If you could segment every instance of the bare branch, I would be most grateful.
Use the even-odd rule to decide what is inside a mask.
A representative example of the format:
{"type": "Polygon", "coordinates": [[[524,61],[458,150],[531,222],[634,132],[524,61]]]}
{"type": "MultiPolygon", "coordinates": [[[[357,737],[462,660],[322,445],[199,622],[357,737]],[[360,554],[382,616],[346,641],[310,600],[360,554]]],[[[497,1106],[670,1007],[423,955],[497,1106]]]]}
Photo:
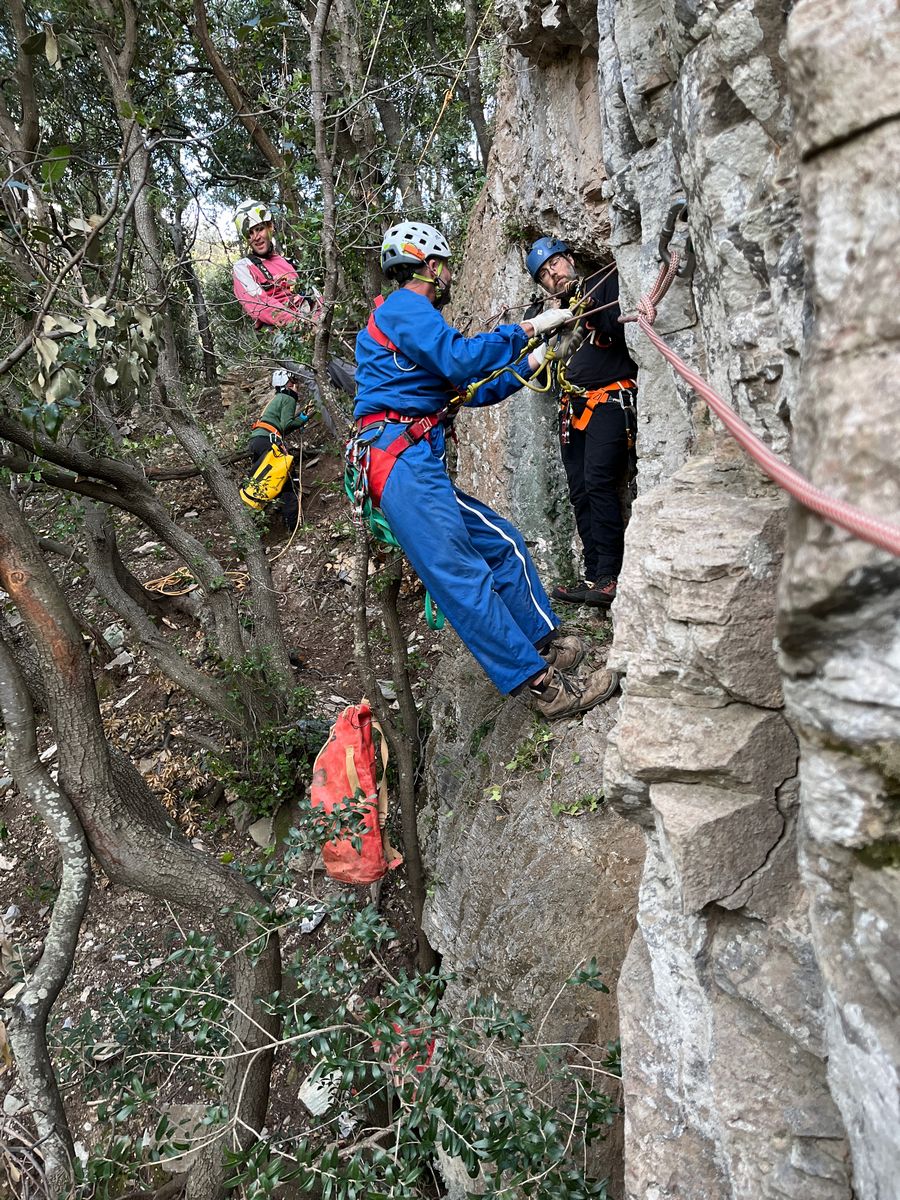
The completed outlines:
{"type": "Polygon", "coordinates": [[[215,75],[239,119],[268,163],[278,174],[285,203],[294,217],[298,216],[299,206],[288,166],[284,158],[251,111],[251,107],[234,77],[228,70],[210,34],[206,9],[203,0],[193,0],[194,19],[193,30],[215,75]]]}

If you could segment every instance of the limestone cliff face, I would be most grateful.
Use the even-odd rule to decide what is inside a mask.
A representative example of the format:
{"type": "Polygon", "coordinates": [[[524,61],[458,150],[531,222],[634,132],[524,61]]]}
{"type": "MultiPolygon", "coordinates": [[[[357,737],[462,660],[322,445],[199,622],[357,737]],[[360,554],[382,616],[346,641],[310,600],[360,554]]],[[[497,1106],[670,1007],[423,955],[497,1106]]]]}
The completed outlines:
{"type": "MultiPolygon", "coordinates": [[[[779,644],[788,714],[800,736],[801,866],[809,903],[813,950],[821,972],[829,1085],[849,1138],[856,1195],[879,1200],[896,1195],[900,1140],[900,746],[900,624],[898,620],[899,563],[799,511],[791,525],[779,599],[779,644]]],[[[788,59],[796,111],[796,140],[802,156],[800,179],[810,294],[815,313],[796,410],[795,461],[820,486],[896,523],[900,520],[900,469],[890,444],[896,440],[900,386],[900,340],[894,236],[900,224],[900,11],[887,0],[863,7],[832,2],[798,4],[789,22],[788,59]],[[866,378],[865,416],[847,388],[847,379],[860,374],[866,378]]]]}
{"type": "MultiPolygon", "coordinates": [[[[620,1017],[626,1110],[624,1193],[634,1200],[884,1200],[895,1195],[900,1160],[900,569],[884,555],[798,510],[740,452],[634,328],[633,353],[640,366],[639,495],[629,525],[620,594],[614,609],[613,663],[626,673],[617,710],[570,727],[560,736],[579,756],[605,754],[605,795],[647,851],[636,907],[637,930],[620,973],[620,1017]]],[[[900,216],[900,16],[893,0],[505,0],[497,8],[509,45],[488,182],[473,223],[460,285],[461,307],[482,320],[534,290],[522,268],[522,242],[545,231],[563,235],[581,253],[619,264],[624,309],[632,307],[657,271],[656,241],[669,204],[684,195],[698,265],[691,285],[676,283],[662,305],[656,329],[718,388],[760,437],[820,485],[900,523],[900,472],[895,451],[900,345],[894,244],[900,216]]],[[[488,414],[466,415],[460,453],[461,482],[522,524],[545,570],[564,568],[572,538],[548,402],[525,393],[488,414]]],[[[470,908],[439,882],[431,910],[434,934],[452,966],[467,962],[500,994],[520,995],[523,979],[543,997],[583,939],[567,924],[544,968],[532,953],[520,972],[511,965],[523,937],[520,897],[533,897],[534,876],[511,865],[499,894],[491,865],[470,908]]],[[[606,849],[626,836],[597,822],[576,885],[616,917],[605,966],[615,974],[633,892],[609,867],[606,849]]],[[[452,784],[433,771],[434,870],[479,872],[472,830],[490,814],[459,821],[452,784]]],[[[540,871],[563,906],[571,846],[540,834],[540,871]]],[[[459,713],[470,713],[473,692],[459,679],[452,688],[459,713]]],[[[546,787],[533,781],[521,794],[532,805],[549,804],[546,787]]]]}

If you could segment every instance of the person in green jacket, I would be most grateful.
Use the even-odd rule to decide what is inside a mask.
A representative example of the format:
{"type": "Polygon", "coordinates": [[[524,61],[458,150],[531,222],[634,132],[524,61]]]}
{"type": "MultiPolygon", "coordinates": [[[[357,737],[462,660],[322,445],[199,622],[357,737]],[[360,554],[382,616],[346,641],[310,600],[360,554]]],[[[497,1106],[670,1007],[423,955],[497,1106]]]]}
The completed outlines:
{"type": "MultiPolygon", "coordinates": [[[[287,435],[302,428],[308,420],[308,414],[303,409],[296,386],[297,381],[284,370],[278,370],[273,373],[272,381],[276,392],[252,427],[248,448],[251,456],[251,475],[268,453],[274,439],[283,442],[287,435]]],[[[296,527],[299,511],[299,487],[296,475],[292,469],[275,501],[275,507],[289,533],[296,527]]]]}

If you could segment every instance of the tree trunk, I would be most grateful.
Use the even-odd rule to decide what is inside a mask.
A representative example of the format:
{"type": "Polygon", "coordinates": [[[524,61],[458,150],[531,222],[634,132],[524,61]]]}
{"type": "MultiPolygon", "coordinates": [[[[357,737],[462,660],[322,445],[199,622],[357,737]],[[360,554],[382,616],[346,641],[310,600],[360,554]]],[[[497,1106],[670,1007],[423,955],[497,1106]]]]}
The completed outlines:
{"type": "Polygon", "coordinates": [[[186,246],[181,222],[186,198],[183,176],[181,172],[180,157],[173,165],[174,190],[176,199],[175,214],[170,230],[181,276],[192,297],[198,334],[201,345],[204,378],[207,384],[215,388],[218,395],[218,367],[210,317],[204,294],[189,251],[186,246]]]}
{"type": "MultiPolygon", "coordinates": [[[[75,446],[65,446],[27,429],[0,412],[0,436],[24,448],[31,448],[44,459],[76,473],[70,476],[47,470],[42,473],[44,482],[119,508],[141,519],[153,533],[169,546],[198,580],[214,622],[218,656],[238,664],[245,655],[243,633],[232,587],[227,581],[222,564],[208,552],[201,542],[172,520],[142,475],[121,461],[96,457],[75,446]],[[91,482],[90,477],[104,479],[103,485],[91,482]]],[[[261,699],[250,680],[238,672],[237,680],[250,725],[254,724],[253,711],[262,707],[261,699]]],[[[29,469],[28,461],[3,458],[0,462],[15,472],[29,469]]],[[[263,554],[256,538],[256,553],[263,554]]],[[[280,631],[280,621],[274,628],[280,631]]]]}
{"type": "Polygon", "coordinates": [[[338,282],[339,256],[336,238],[336,217],[333,152],[327,144],[326,109],[324,85],[325,53],[325,36],[332,0],[316,0],[310,35],[311,112],[314,128],[316,161],[320,176],[322,192],[322,245],[324,276],[323,287],[323,315],[315,331],[313,369],[328,414],[338,431],[347,423],[337,406],[326,369],[338,282]]]}
{"type": "Polygon", "coordinates": [[[39,760],[33,709],[28,688],[8,647],[0,640],[0,706],[6,731],[6,762],[21,795],[39,813],[56,841],[62,861],[61,881],[39,961],[26,974],[21,991],[3,998],[2,1011],[21,1084],[36,1126],[47,1182],[53,1194],[70,1194],[74,1160],[73,1140],[50,1056],[46,1033],[49,1013],[71,969],[77,941],[90,890],[90,861],[86,839],[74,808],[39,760]]]}
{"type": "Polygon", "coordinates": [[[93,503],[85,505],[85,530],[88,548],[87,556],[91,577],[100,595],[129,626],[161,671],[171,680],[241,732],[250,733],[246,713],[229,694],[226,687],[193,666],[163,635],[140,605],[128,595],[116,576],[114,554],[116,541],[111,519],[93,503]]]}
{"type": "Polygon", "coordinates": [[[420,217],[425,214],[425,206],[418,183],[415,167],[407,153],[400,154],[399,148],[403,146],[411,147],[410,139],[396,107],[382,92],[373,97],[373,102],[378,113],[387,145],[398,147],[396,166],[398,184],[401,194],[403,216],[420,217]]]}
{"type": "MultiPolygon", "coordinates": [[[[17,606],[34,641],[47,687],[48,706],[58,745],[60,787],[73,804],[92,851],[111,880],[221,921],[220,912],[251,914],[265,903],[257,889],[236,872],[195,848],[184,838],[128,759],[107,747],[89,663],[73,614],[12,498],[0,491],[0,584],[17,606]]],[[[280,1022],[266,1009],[265,998],[280,987],[280,958],[277,935],[263,935],[260,946],[248,947],[230,918],[221,925],[221,936],[233,953],[229,961],[233,976],[232,1049],[226,1067],[222,1100],[229,1113],[228,1146],[242,1149],[254,1140],[265,1121],[271,1069],[280,1022]]],[[[196,1185],[188,1184],[191,1200],[217,1200],[222,1195],[225,1173],[223,1146],[214,1144],[204,1151],[196,1185]]]]}
{"type": "Polygon", "coordinates": [[[248,102],[239,85],[227,68],[213,41],[209,31],[207,15],[203,0],[194,0],[194,19],[193,30],[216,77],[222,87],[238,118],[247,130],[260,152],[278,176],[284,201],[292,216],[297,219],[299,212],[299,204],[288,164],[251,111],[252,107],[248,102]]]}
{"type": "Polygon", "coordinates": [[[476,135],[483,167],[486,169],[492,143],[490,134],[484,114],[484,104],[481,86],[480,61],[478,49],[479,35],[482,23],[480,19],[475,0],[465,0],[465,32],[468,54],[466,65],[467,84],[466,95],[468,110],[476,135]]]}
{"type": "Polygon", "coordinates": [[[354,652],[363,693],[368,696],[397,764],[405,863],[413,905],[417,942],[417,965],[422,972],[432,970],[438,961],[422,927],[425,892],[425,878],[418,836],[415,788],[418,740],[418,722],[406,665],[406,644],[397,614],[396,601],[400,579],[400,557],[387,569],[395,574],[388,576],[387,598],[382,600],[382,608],[392,650],[392,673],[401,709],[402,729],[396,726],[383,702],[372,661],[366,606],[368,580],[369,546],[368,535],[361,520],[355,525],[354,598],[354,652]]]}
{"type": "MultiPolygon", "coordinates": [[[[232,481],[214,451],[209,439],[187,412],[182,402],[180,371],[171,316],[165,303],[159,309],[162,331],[158,381],[171,428],[191,458],[200,466],[205,480],[226,515],[248,569],[254,620],[254,645],[267,654],[266,675],[273,688],[275,701],[282,700],[294,685],[286,642],[268,564],[255,526],[232,481]]],[[[133,206],[135,223],[145,256],[145,267],[152,292],[162,299],[167,292],[157,225],[145,185],[151,173],[149,153],[138,124],[121,117],[120,125],[128,156],[128,169],[132,187],[139,190],[133,206]]],[[[110,46],[101,39],[101,60],[119,112],[124,112],[131,101],[128,79],[131,57],[114,54],[110,46]]],[[[237,684],[249,713],[253,713],[254,701],[263,699],[237,661],[237,684]]]]}
{"type": "Polygon", "coordinates": [[[398,782],[405,858],[418,940],[417,965],[422,972],[433,970],[438,960],[422,928],[426,892],[425,875],[418,835],[416,782],[418,763],[419,731],[417,711],[409,677],[407,641],[401,626],[397,604],[402,580],[402,559],[397,552],[387,568],[387,583],[379,595],[382,612],[391,647],[392,676],[400,708],[400,727],[396,732],[394,750],[398,768],[398,782]]]}

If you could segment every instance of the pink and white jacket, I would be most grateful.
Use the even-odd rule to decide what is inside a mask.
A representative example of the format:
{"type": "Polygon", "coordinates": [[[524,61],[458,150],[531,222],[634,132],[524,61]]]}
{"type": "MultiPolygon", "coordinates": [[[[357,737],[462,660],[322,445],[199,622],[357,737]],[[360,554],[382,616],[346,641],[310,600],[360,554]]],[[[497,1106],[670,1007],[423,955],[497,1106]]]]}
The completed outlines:
{"type": "Polygon", "coordinates": [[[297,270],[287,258],[273,250],[265,259],[252,256],[242,257],[233,265],[233,278],[234,294],[247,314],[256,322],[257,327],[270,326],[282,327],[298,321],[315,324],[321,317],[322,303],[320,294],[313,288],[309,295],[292,291],[291,284],[298,279],[297,270]]]}

